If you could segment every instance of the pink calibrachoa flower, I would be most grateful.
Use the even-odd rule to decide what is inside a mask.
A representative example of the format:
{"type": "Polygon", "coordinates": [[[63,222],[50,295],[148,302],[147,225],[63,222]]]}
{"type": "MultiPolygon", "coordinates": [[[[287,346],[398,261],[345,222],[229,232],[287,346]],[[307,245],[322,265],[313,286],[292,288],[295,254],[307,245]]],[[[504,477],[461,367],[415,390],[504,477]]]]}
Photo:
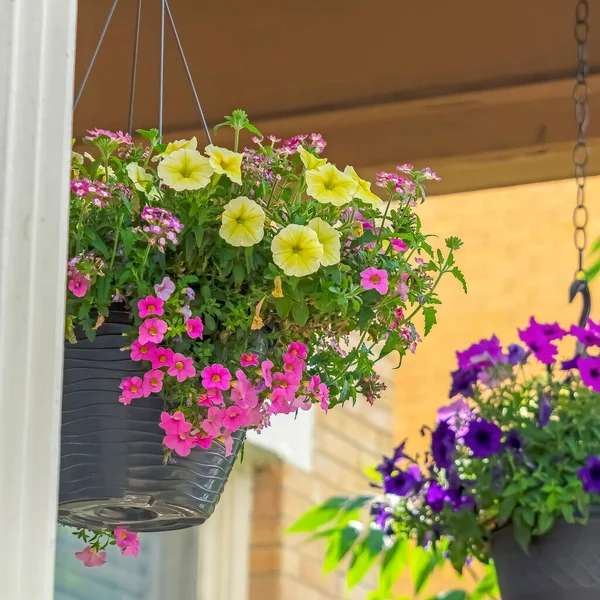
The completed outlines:
{"type": "Polygon", "coordinates": [[[156,351],[156,344],[149,342],[142,344],[139,340],[135,340],[131,346],[131,358],[133,361],[148,360],[153,360],[154,355],[156,351]]]}
{"type": "Polygon", "coordinates": [[[80,273],[75,273],[68,283],[68,289],[77,297],[83,297],[87,292],[89,284],[89,281],[86,276],[80,273]]]}
{"type": "Polygon", "coordinates": [[[321,383],[318,390],[317,399],[320,403],[322,410],[327,413],[329,406],[329,398],[330,394],[329,390],[325,384],[321,383]]]}
{"type": "Polygon", "coordinates": [[[168,326],[166,322],[157,318],[151,318],[143,322],[139,329],[139,341],[143,344],[149,342],[157,344],[162,341],[167,330],[168,326]]]}
{"type": "Polygon", "coordinates": [[[153,370],[145,373],[143,381],[143,386],[144,396],[148,396],[152,393],[157,393],[161,391],[163,384],[164,372],[159,370],[153,370]]]}
{"type": "Polygon", "coordinates": [[[192,428],[192,424],[184,421],[180,424],[178,432],[168,433],[164,438],[163,442],[166,447],[172,449],[181,456],[188,456],[195,445],[196,444],[194,435],[190,435],[190,431],[192,428]]]}
{"type": "Polygon", "coordinates": [[[106,551],[98,552],[94,547],[86,546],[83,551],[75,553],[75,557],[79,560],[83,562],[84,566],[89,567],[101,566],[105,564],[106,560],[106,551]]]}
{"type": "Polygon", "coordinates": [[[164,301],[160,298],[156,298],[150,295],[145,298],[138,301],[138,305],[139,315],[142,319],[152,315],[158,316],[162,316],[164,313],[164,307],[163,309],[164,301]]]}
{"type": "Polygon", "coordinates": [[[207,389],[213,389],[215,388],[223,390],[227,390],[230,386],[231,374],[222,364],[214,364],[206,367],[202,372],[202,385],[207,389]]]}
{"type": "Polygon", "coordinates": [[[119,387],[123,390],[123,394],[119,397],[119,401],[126,405],[130,404],[132,399],[139,398],[143,396],[143,382],[141,378],[137,377],[131,377],[129,378],[123,379],[119,387]]]}
{"type": "Polygon", "coordinates": [[[137,556],[139,552],[139,547],[140,543],[137,534],[129,531],[123,527],[117,527],[114,531],[115,538],[117,547],[119,547],[123,555],[130,555],[137,556]]]}
{"type": "Polygon", "coordinates": [[[223,426],[228,430],[233,432],[244,426],[246,421],[246,411],[238,406],[232,406],[227,408],[225,414],[223,418],[223,426]]]}
{"type": "Polygon", "coordinates": [[[272,414],[288,414],[295,410],[290,404],[287,390],[281,387],[275,387],[270,397],[270,405],[269,409],[272,414]]]}
{"type": "Polygon", "coordinates": [[[399,297],[400,297],[401,301],[408,301],[408,293],[410,290],[409,286],[404,282],[411,276],[407,273],[402,273],[400,280],[397,285],[397,289],[399,297]]]}
{"type": "Polygon", "coordinates": [[[307,359],[308,350],[307,346],[300,342],[292,342],[288,348],[288,353],[294,355],[303,360],[307,359]]]}
{"type": "Polygon", "coordinates": [[[265,385],[270,388],[272,385],[272,379],[271,370],[274,366],[273,362],[268,360],[264,360],[261,365],[261,371],[264,381],[265,385]]]}
{"type": "Polygon", "coordinates": [[[408,246],[404,241],[400,239],[395,238],[390,240],[390,243],[394,251],[399,252],[404,252],[408,250],[408,246]]]}
{"type": "Polygon", "coordinates": [[[176,411],[172,416],[164,410],[161,414],[161,421],[159,427],[163,428],[168,435],[172,434],[177,433],[181,430],[183,424],[185,424],[185,418],[184,414],[180,411],[176,411]]]}
{"type": "Polygon", "coordinates": [[[196,445],[204,449],[208,449],[212,444],[214,437],[203,431],[201,431],[195,436],[195,441],[196,445]]]}
{"type": "Polygon", "coordinates": [[[176,377],[178,382],[184,382],[188,377],[192,377],[196,374],[196,370],[193,365],[193,359],[190,357],[185,357],[183,354],[175,353],[172,358],[172,364],[166,372],[170,375],[176,377]]]}
{"type": "Polygon", "coordinates": [[[374,289],[383,295],[386,294],[389,288],[388,273],[383,269],[377,269],[374,267],[370,267],[361,272],[361,285],[366,290],[374,289]]]}
{"type": "Polygon", "coordinates": [[[223,422],[223,418],[225,414],[225,410],[214,406],[209,408],[207,413],[207,417],[202,423],[202,427],[206,433],[213,437],[217,437],[221,435],[221,429],[223,422]]]}
{"type": "Polygon", "coordinates": [[[155,369],[163,367],[170,367],[173,363],[174,351],[169,348],[156,348],[156,349],[151,359],[152,363],[152,368],[155,369]]]}
{"type": "Polygon", "coordinates": [[[243,367],[254,366],[258,366],[259,362],[258,361],[258,355],[257,355],[250,353],[245,353],[247,354],[242,354],[240,361],[241,366],[243,367]]]}
{"type": "Polygon", "coordinates": [[[291,403],[290,401],[290,406],[296,410],[300,410],[307,411],[312,407],[312,403],[309,397],[305,395],[300,395],[295,398],[291,403]]]}
{"type": "Polygon", "coordinates": [[[284,360],[283,371],[286,373],[291,373],[299,379],[301,379],[304,366],[304,362],[295,355],[293,354],[287,353],[283,355],[284,360]]]}
{"type": "Polygon", "coordinates": [[[315,375],[313,376],[312,376],[308,383],[308,388],[311,393],[316,396],[318,393],[318,387],[321,382],[320,376],[319,375],[315,375]]]}
{"type": "Polygon", "coordinates": [[[187,320],[186,325],[186,329],[189,337],[193,339],[198,338],[202,339],[203,335],[203,324],[200,317],[195,317],[187,320]]]}
{"type": "Polygon", "coordinates": [[[273,384],[284,391],[285,396],[288,401],[292,401],[294,399],[296,391],[300,388],[300,381],[293,372],[287,372],[283,373],[277,372],[273,376],[273,384]]]}
{"type": "Polygon", "coordinates": [[[227,434],[223,436],[222,443],[224,444],[225,450],[225,456],[229,456],[233,453],[232,452],[234,441],[230,434],[227,434]]]}
{"type": "Polygon", "coordinates": [[[154,286],[154,289],[157,297],[165,301],[170,297],[175,290],[175,285],[169,277],[164,277],[161,283],[154,286]]]}
{"type": "Polygon", "coordinates": [[[221,390],[216,388],[212,388],[199,395],[198,405],[203,406],[210,407],[214,405],[219,405],[223,404],[223,396],[221,390]]]}
{"type": "Polygon", "coordinates": [[[239,370],[236,373],[237,380],[231,391],[231,399],[238,407],[246,409],[254,408],[258,403],[258,393],[254,386],[247,378],[243,371],[239,370]]]}

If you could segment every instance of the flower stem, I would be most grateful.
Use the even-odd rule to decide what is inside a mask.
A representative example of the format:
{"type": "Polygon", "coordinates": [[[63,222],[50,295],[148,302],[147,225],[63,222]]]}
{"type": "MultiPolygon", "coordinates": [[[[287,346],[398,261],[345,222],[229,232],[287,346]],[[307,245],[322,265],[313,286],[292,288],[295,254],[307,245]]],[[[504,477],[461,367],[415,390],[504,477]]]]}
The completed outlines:
{"type": "Polygon", "coordinates": [[[380,244],[386,219],[392,202],[394,197],[395,196],[391,195],[387,203],[386,207],[381,223],[378,236],[376,240],[375,247],[376,249],[379,244],[380,244]]]}
{"type": "Polygon", "coordinates": [[[123,218],[123,214],[120,214],[119,221],[115,231],[115,236],[112,253],[109,265],[109,270],[113,271],[112,270],[117,249],[119,238],[120,232],[120,228],[122,224],[123,218]]]}
{"type": "Polygon", "coordinates": [[[239,131],[240,131],[236,126],[235,131],[234,148],[234,152],[238,152],[239,140],[239,131]]]}

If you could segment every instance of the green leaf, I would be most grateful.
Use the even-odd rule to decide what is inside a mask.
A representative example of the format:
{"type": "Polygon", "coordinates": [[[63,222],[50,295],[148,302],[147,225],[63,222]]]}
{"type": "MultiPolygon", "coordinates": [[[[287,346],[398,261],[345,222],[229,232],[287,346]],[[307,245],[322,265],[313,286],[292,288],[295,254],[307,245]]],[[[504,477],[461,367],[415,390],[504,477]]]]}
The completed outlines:
{"type": "Polygon", "coordinates": [[[528,553],[528,547],[531,540],[531,531],[527,525],[520,516],[515,513],[513,520],[513,533],[514,537],[520,546],[527,555],[528,553]]]}
{"type": "Polygon", "coordinates": [[[276,306],[276,311],[280,318],[284,319],[287,318],[292,307],[292,301],[287,295],[282,298],[277,299],[275,306],[276,306]]]}
{"type": "Polygon", "coordinates": [[[364,539],[354,551],[352,560],[346,578],[347,588],[351,589],[357,585],[364,577],[383,548],[384,542],[384,534],[381,530],[372,528],[364,539]]]}
{"type": "Polygon", "coordinates": [[[289,533],[296,533],[313,531],[325,524],[333,520],[339,513],[343,505],[348,502],[348,497],[333,497],[321,504],[311,509],[296,521],[288,530],[289,533]]]}
{"type": "Polygon", "coordinates": [[[244,281],[245,271],[244,266],[240,262],[236,262],[233,266],[232,273],[233,279],[236,284],[240,284],[244,281]]]}
{"type": "Polygon", "coordinates": [[[305,302],[301,304],[294,304],[292,308],[292,312],[293,318],[296,323],[301,326],[305,325],[308,319],[309,313],[308,305],[305,302]]]}
{"type": "Polygon", "coordinates": [[[424,335],[427,336],[431,330],[432,326],[437,323],[436,317],[437,311],[433,306],[424,307],[423,312],[425,320],[425,324],[424,335]]]}
{"type": "Polygon", "coordinates": [[[575,523],[574,513],[574,509],[572,505],[564,505],[562,506],[561,507],[561,511],[564,519],[569,523],[575,523]]]}
{"type": "Polygon", "coordinates": [[[486,600],[489,598],[494,598],[499,597],[499,593],[496,572],[493,565],[488,565],[486,568],[486,576],[479,581],[469,597],[469,600],[486,600]]]}
{"type": "Polygon", "coordinates": [[[463,274],[458,267],[454,267],[451,271],[453,275],[461,284],[465,293],[467,293],[467,286],[466,281],[463,274]]]}
{"type": "Polygon", "coordinates": [[[445,241],[447,247],[451,250],[456,250],[460,249],[463,244],[463,243],[458,237],[452,236],[453,237],[446,238],[445,241]]]}
{"type": "Polygon", "coordinates": [[[455,590],[448,592],[443,592],[435,596],[430,598],[429,600],[467,600],[467,592],[460,590],[455,590]]]}
{"type": "Polygon", "coordinates": [[[536,534],[541,535],[549,531],[554,523],[554,518],[551,513],[543,512],[538,517],[536,532],[536,534]]]}
{"type": "Polygon", "coordinates": [[[518,499],[516,495],[512,495],[502,499],[500,503],[498,511],[500,520],[504,522],[508,521],[511,515],[517,504],[518,499]]]}
{"type": "Polygon", "coordinates": [[[108,258],[110,255],[109,251],[106,245],[103,240],[99,237],[97,233],[94,232],[92,241],[92,245],[103,254],[104,258],[108,258]]]}
{"type": "Polygon", "coordinates": [[[410,550],[410,559],[409,557],[411,575],[413,582],[415,593],[418,594],[423,590],[429,579],[433,571],[437,565],[437,561],[434,553],[426,551],[423,547],[418,546],[410,550]]]}
{"type": "Polygon", "coordinates": [[[405,538],[401,539],[399,538],[389,550],[385,554],[382,562],[379,580],[379,591],[385,593],[390,593],[393,585],[400,576],[404,569],[408,560],[409,541],[405,538]]]}
{"type": "Polygon", "coordinates": [[[361,529],[361,523],[349,524],[346,527],[332,535],[329,540],[323,566],[323,572],[328,573],[335,569],[342,559],[344,558],[360,535],[361,529]]]}

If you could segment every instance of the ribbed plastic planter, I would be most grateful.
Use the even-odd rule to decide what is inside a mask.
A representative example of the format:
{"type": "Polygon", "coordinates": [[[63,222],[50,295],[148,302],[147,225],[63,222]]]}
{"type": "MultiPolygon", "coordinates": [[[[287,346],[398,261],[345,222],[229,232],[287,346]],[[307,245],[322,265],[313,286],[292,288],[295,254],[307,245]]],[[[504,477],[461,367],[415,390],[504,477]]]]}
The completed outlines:
{"type": "Polygon", "coordinates": [[[518,545],[513,536],[512,527],[503,528],[492,536],[492,553],[496,567],[502,600],[596,600],[600,598],[600,511],[593,510],[587,525],[573,525],[560,520],[548,534],[533,539],[529,549],[529,554],[525,554],[518,545]]]}
{"type": "Polygon", "coordinates": [[[167,464],[163,464],[162,431],[158,425],[163,405],[159,397],[141,398],[126,406],[118,402],[121,378],[140,374],[140,364],[129,360],[129,353],[119,351],[128,341],[121,335],[130,321],[127,312],[111,311],[109,318],[99,329],[95,341],[91,343],[81,334],[76,345],[66,344],[65,349],[61,442],[59,520],[62,524],[93,529],[123,525],[135,531],[157,532],[178,529],[200,524],[211,516],[227,481],[246,433],[236,431],[233,454],[226,458],[223,444],[215,443],[207,450],[195,448],[188,457],[181,457],[173,453],[167,464]]]}

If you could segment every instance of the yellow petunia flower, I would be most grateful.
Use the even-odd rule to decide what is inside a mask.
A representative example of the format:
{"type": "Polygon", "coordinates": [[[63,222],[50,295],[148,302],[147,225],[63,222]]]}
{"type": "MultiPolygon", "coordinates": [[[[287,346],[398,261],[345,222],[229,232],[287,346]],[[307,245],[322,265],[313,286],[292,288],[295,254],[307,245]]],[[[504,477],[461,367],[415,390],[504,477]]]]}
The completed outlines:
{"type": "Polygon", "coordinates": [[[301,146],[299,146],[297,150],[302,162],[304,165],[307,171],[315,169],[325,165],[327,162],[327,160],[323,158],[318,158],[301,146]]]}
{"type": "Polygon", "coordinates": [[[135,188],[140,191],[145,192],[147,186],[152,180],[152,175],[146,172],[144,168],[140,166],[137,162],[133,162],[128,164],[126,168],[129,178],[133,183],[135,188]]]}
{"type": "Polygon", "coordinates": [[[263,239],[264,233],[265,214],[262,208],[254,201],[244,196],[240,196],[230,201],[225,207],[222,217],[222,225],[219,232],[220,237],[224,239],[229,244],[236,247],[249,247],[255,245],[263,239]]]}
{"type": "Polygon", "coordinates": [[[181,140],[177,140],[168,143],[166,148],[160,156],[165,157],[170,155],[174,152],[181,149],[188,149],[197,150],[197,139],[194,135],[190,140],[183,139],[181,140]]]}
{"type": "Polygon", "coordinates": [[[371,191],[371,183],[360,178],[352,166],[347,166],[344,171],[344,173],[353,179],[357,184],[357,188],[354,194],[354,196],[373,206],[376,206],[382,203],[381,199],[371,191]]]}
{"type": "Polygon", "coordinates": [[[329,203],[338,206],[344,205],[352,200],[357,187],[357,182],[347,175],[343,173],[331,164],[327,164],[316,169],[306,172],[307,194],[319,202],[325,204],[329,203]]]}
{"type": "Polygon", "coordinates": [[[236,153],[225,148],[217,147],[213,145],[208,145],[205,150],[209,158],[210,164],[216,173],[225,175],[233,182],[242,185],[241,172],[241,163],[243,156],[241,153],[236,153]]]}
{"type": "Polygon", "coordinates": [[[207,186],[214,171],[210,165],[208,159],[200,154],[198,151],[190,148],[182,148],[172,152],[169,156],[165,157],[158,165],[158,173],[162,182],[169,187],[177,191],[192,190],[196,190],[201,189],[207,186]]]}
{"type": "Polygon", "coordinates": [[[320,242],[315,231],[309,227],[291,224],[279,232],[273,239],[271,246],[274,263],[282,269],[286,275],[300,277],[316,272],[320,266],[323,255],[323,246],[320,242]]]}
{"type": "Polygon", "coordinates": [[[323,255],[320,261],[322,266],[329,266],[334,265],[340,262],[340,233],[328,223],[322,219],[317,217],[312,219],[307,226],[316,232],[319,241],[323,247],[323,255]]]}

